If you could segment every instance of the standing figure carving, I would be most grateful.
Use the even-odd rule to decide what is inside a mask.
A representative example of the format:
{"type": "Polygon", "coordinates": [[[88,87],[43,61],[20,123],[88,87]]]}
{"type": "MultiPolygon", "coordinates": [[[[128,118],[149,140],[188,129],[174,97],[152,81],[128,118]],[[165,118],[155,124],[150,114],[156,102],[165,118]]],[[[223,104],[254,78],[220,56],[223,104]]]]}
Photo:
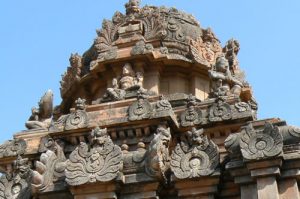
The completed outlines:
{"type": "Polygon", "coordinates": [[[81,142],[79,146],[71,153],[67,162],[67,166],[65,172],[66,177],[66,181],[69,185],[74,186],[80,185],[88,183],[101,182],[105,182],[110,181],[114,179],[118,176],[119,172],[123,165],[122,158],[122,153],[120,147],[116,145],[114,145],[110,137],[107,133],[107,129],[101,129],[97,126],[91,133],[91,142],[90,146],[84,142],[81,142]]]}
{"type": "Polygon", "coordinates": [[[33,107],[32,110],[32,114],[28,120],[25,124],[25,126],[29,129],[48,129],[50,125],[51,121],[52,114],[53,110],[53,92],[50,90],[48,90],[41,99],[38,104],[39,106],[39,108],[33,107]]]}
{"type": "Polygon", "coordinates": [[[204,130],[202,129],[196,130],[196,128],[192,128],[192,131],[188,131],[185,136],[181,136],[181,142],[177,144],[171,155],[171,169],[175,176],[179,179],[193,178],[203,176],[207,176],[212,174],[216,169],[219,163],[219,151],[217,145],[215,144],[204,135],[204,130]]]}

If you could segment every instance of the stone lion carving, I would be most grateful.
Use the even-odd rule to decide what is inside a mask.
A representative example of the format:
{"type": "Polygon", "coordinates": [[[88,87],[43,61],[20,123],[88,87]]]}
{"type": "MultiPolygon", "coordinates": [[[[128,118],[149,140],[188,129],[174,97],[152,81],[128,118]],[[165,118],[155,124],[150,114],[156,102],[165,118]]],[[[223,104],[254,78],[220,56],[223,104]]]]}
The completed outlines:
{"type": "Polygon", "coordinates": [[[169,145],[171,140],[171,136],[170,129],[162,126],[159,126],[156,131],[156,134],[154,134],[154,137],[149,146],[149,148],[146,154],[146,162],[145,166],[146,172],[149,176],[154,177],[162,178],[162,177],[166,180],[165,172],[169,169],[169,145]]]}
{"type": "Polygon", "coordinates": [[[252,125],[253,124],[248,124],[250,125],[244,127],[241,133],[242,133],[240,141],[240,146],[243,157],[246,160],[255,160],[268,158],[277,156],[281,154],[282,152],[283,144],[283,140],[282,136],[279,131],[278,127],[274,127],[271,123],[266,123],[264,129],[262,130],[255,130],[252,125]]]}
{"type": "Polygon", "coordinates": [[[203,129],[196,130],[194,127],[192,130],[187,132],[185,138],[183,135],[181,138],[181,142],[177,144],[171,155],[171,169],[176,177],[179,179],[193,178],[203,176],[207,176],[212,174],[216,169],[219,163],[219,151],[217,145],[215,144],[204,135],[203,129]]]}
{"type": "Polygon", "coordinates": [[[91,132],[92,142],[90,146],[84,142],[81,142],[79,146],[70,154],[69,160],[67,160],[67,166],[65,172],[66,177],[66,181],[69,185],[73,186],[80,185],[88,183],[101,182],[105,182],[110,181],[116,178],[123,164],[122,159],[122,153],[120,147],[114,145],[110,137],[107,133],[107,129],[101,129],[97,127],[91,132]]]}

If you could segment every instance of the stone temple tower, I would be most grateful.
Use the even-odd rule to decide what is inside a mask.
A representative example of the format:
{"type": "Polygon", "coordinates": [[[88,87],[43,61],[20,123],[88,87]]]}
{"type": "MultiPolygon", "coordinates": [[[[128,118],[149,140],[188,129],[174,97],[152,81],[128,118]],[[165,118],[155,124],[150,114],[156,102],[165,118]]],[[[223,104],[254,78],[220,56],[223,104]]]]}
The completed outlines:
{"type": "Polygon", "coordinates": [[[15,134],[12,139],[0,145],[0,169],[3,174],[0,179],[0,199],[55,199],[59,198],[72,199],[197,199],[203,198],[246,199],[277,199],[282,198],[299,199],[300,149],[300,128],[288,126],[285,121],[275,118],[260,120],[256,119],[257,104],[252,94],[251,88],[239,66],[238,57],[240,45],[237,40],[231,39],[223,47],[211,29],[202,28],[194,17],[174,8],[148,6],[140,7],[140,0],[131,0],[125,5],[126,13],[116,11],[111,20],[104,20],[102,25],[92,46],[82,55],[75,53],[70,56],[70,65],[61,79],[61,104],[54,106],[52,90],[47,91],[41,99],[26,123],[27,130],[15,134]]]}

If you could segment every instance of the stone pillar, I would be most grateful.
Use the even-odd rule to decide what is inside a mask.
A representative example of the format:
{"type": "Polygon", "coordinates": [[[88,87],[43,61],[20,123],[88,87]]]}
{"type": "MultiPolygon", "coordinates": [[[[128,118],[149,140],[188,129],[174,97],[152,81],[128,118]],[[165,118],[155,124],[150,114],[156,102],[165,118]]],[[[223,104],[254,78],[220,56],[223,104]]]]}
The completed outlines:
{"type": "Polygon", "coordinates": [[[117,199],[116,188],[116,184],[114,183],[94,183],[92,184],[87,184],[79,186],[74,186],[70,188],[72,195],[73,193],[74,199],[117,199]]]}
{"type": "Polygon", "coordinates": [[[280,168],[282,163],[282,159],[274,159],[270,160],[267,160],[252,162],[247,163],[247,166],[251,173],[251,177],[255,179],[257,184],[257,193],[258,199],[268,199],[270,198],[275,199],[279,199],[278,185],[277,184],[276,177],[280,175],[280,168]]]}

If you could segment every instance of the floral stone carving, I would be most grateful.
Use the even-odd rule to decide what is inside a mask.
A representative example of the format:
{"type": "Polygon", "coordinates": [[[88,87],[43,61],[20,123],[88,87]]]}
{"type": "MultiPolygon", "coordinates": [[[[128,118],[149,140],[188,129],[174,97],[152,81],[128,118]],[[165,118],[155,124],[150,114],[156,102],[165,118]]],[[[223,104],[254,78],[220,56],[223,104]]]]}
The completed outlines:
{"type": "Polygon", "coordinates": [[[192,95],[188,95],[190,96],[187,99],[187,109],[182,113],[180,117],[181,121],[181,125],[184,127],[197,125],[202,123],[203,118],[202,117],[202,111],[199,109],[195,108],[196,104],[197,106],[196,97],[192,95]]]}
{"type": "Polygon", "coordinates": [[[42,140],[42,146],[40,148],[43,152],[40,157],[40,161],[36,161],[35,166],[37,171],[33,171],[33,181],[32,185],[36,190],[34,191],[44,191],[55,182],[64,177],[64,171],[66,167],[66,158],[64,154],[64,144],[62,141],[58,140],[53,140],[52,138],[48,137],[44,137],[42,140]]]}
{"type": "Polygon", "coordinates": [[[110,181],[116,178],[123,164],[122,159],[122,153],[120,147],[116,145],[114,145],[110,137],[107,133],[107,129],[101,129],[97,127],[91,132],[92,142],[90,146],[84,142],[81,142],[79,146],[70,154],[69,160],[67,160],[67,166],[65,172],[66,177],[66,181],[69,185],[73,186],[80,185],[88,183],[101,182],[105,182],[110,181]]]}
{"type": "Polygon", "coordinates": [[[0,199],[30,199],[31,197],[31,188],[32,172],[28,163],[28,159],[26,158],[24,159],[20,157],[22,156],[18,156],[17,160],[13,162],[13,170],[1,176],[0,181],[0,199]]]}
{"type": "Polygon", "coordinates": [[[278,127],[274,127],[271,123],[266,123],[264,129],[262,130],[255,130],[252,125],[253,124],[250,124],[243,129],[241,133],[242,133],[239,145],[240,145],[241,151],[244,159],[247,160],[256,160],[274,157],[280,155],[282,151],[283,147],[283,140],[282,136],[279,131],[278,127]]]}
{"type": "Polygon", "coordinates": [[[70,130],[74,129],[83,128],[87,127],[88,123],[88,116],[85,110],[86,107],[85,102],[87,100],[79,98],[75,101],[76,105],[76,110],[75,112],[70,114],[66,120],[65,126],[65,130],[70,130]]]}
{"type": "Polygon", "coordinates": [[[15,140],[11,140],[7,141],[1,145],[0,146],[0,158],[5,157],[13,156],[22,155],[26,152],[27,145],[25,141],[26,140],[20,139],[13,139],[15,140]]]}
{"type": "Polygon", "coordinates": [[[152,107],[150,103],[146,98],[147,98],[147,95],[145,93],[139,92],[138,93],[137,101],[136,101],[129,107],[128,112],[129,117],[127,118],[131,121],[146,119],[150,118],[150,117],[152,113],[152,107]]]}
{"type": "Polygon", "coordinates": [[[224,97],[221,97],[217,98],[215,103],[209,108],[209,121],[212,122],[217,122],[231,119],[232,117],[232,111],[230,105],[225,102],[225,98],[224,97]]]}
{"type": "Polygon", "coordinates": [[[185,136],[181,136],[181,142],[177,144],[171,155],[171,169],[176,177],[179,179],[193,178],[203,176],[207,176],[212,174],[216,169],[219,163],[219,151],[217,145],[215,144],[204,135],[204,130],[202,129],[197,130],[193,127],[192,131],[188,131],[185,136]]]}
{"type": "Polygon", "coordinates": [[[171,140],[171,136],[170,129],[162,126],[159,126],[156,131],[156,134],[154,134],[154,137],[149,146],[149,148],[146,155],[146,164],[145,166],[146,172],[149,176],[161,178],[162,177],[166,180],[165,172],[170,168],[169,163],[170,159],[169,154],[169,145],[171,140]]]}

